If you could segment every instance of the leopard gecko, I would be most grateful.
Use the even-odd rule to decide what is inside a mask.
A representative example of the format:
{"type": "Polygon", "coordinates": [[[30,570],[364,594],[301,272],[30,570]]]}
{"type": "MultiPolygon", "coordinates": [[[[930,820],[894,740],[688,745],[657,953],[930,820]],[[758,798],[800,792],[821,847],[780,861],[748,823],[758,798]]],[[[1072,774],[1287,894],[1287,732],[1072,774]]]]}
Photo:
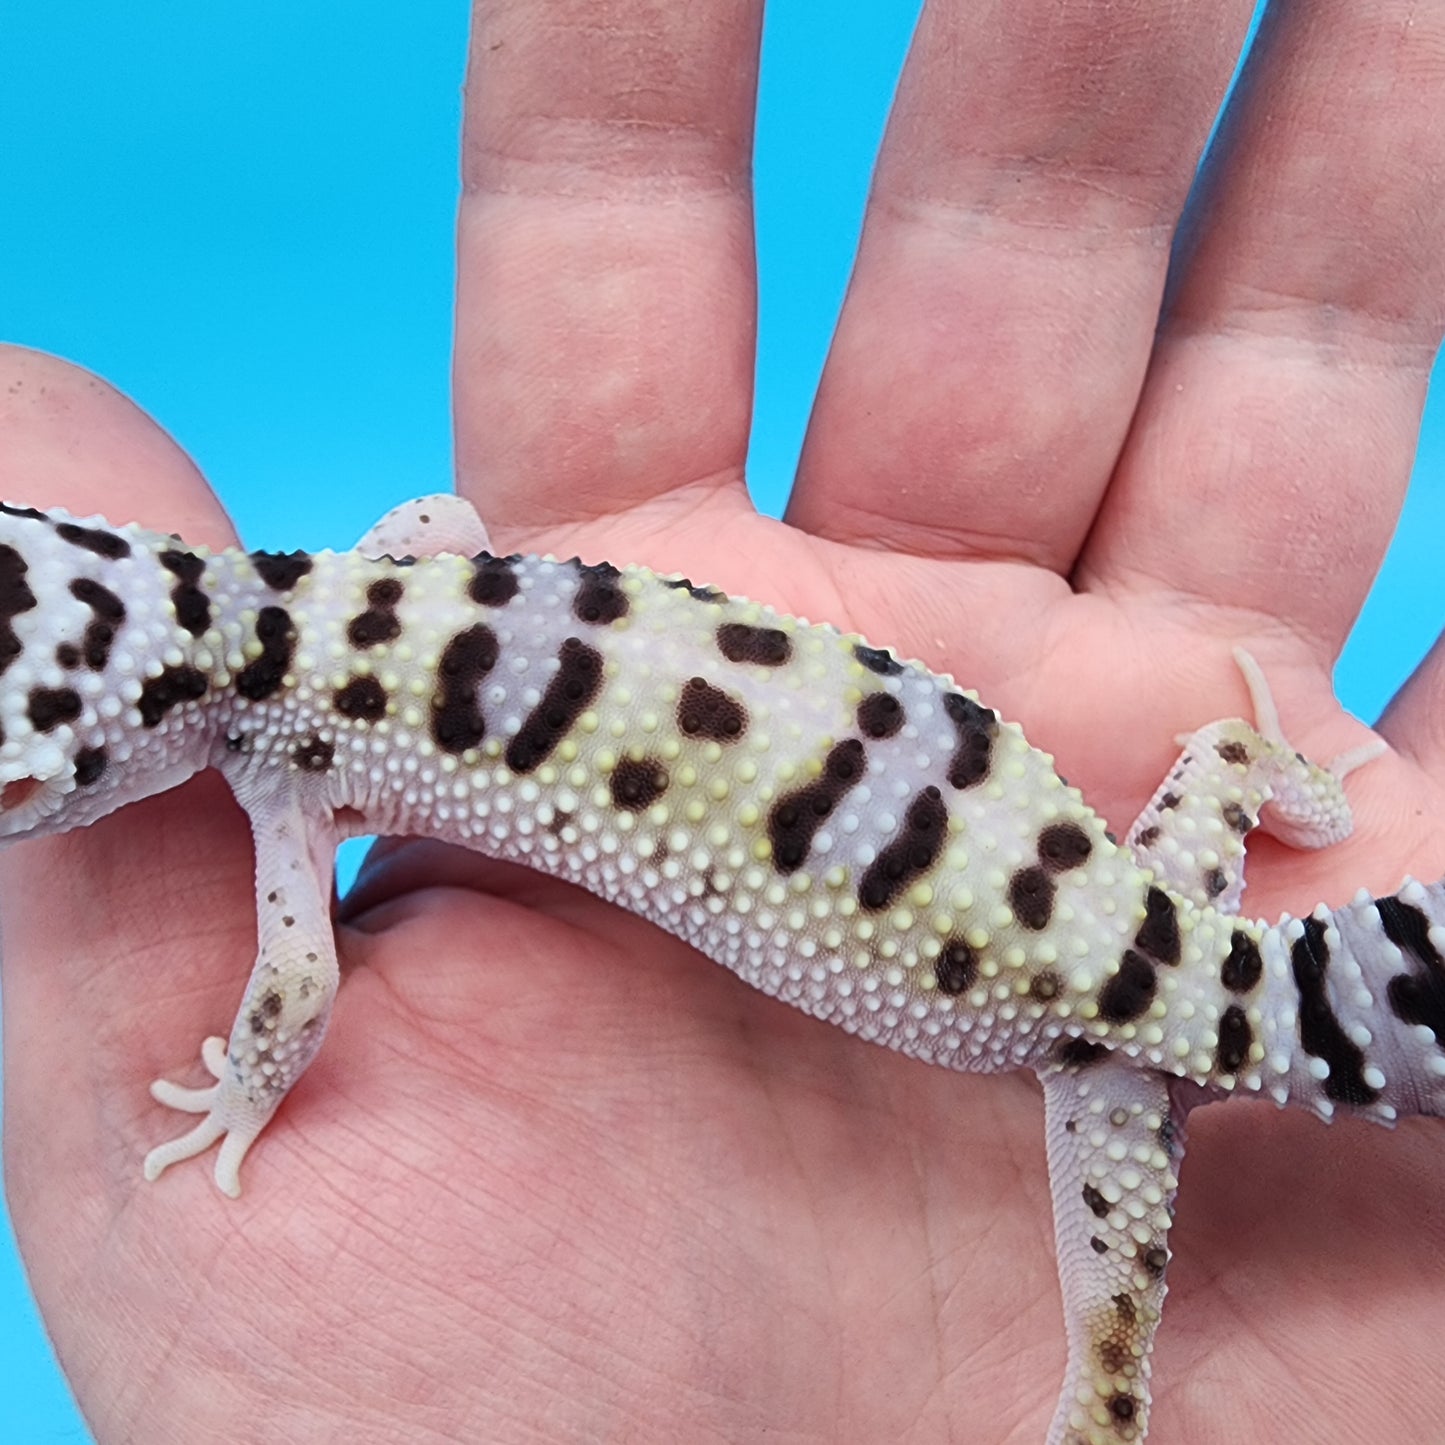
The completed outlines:
{"type": "Polygon", "coordinates": [[[225,776],[253,826],[259,951],[229,1037],[204,1041],[208,1087],[151,1086],[160,1103],[201,1116],[192,1130],[146,1156],[148,1179],[218,1143],[215,1182],[235,1196],[243,1157],[319,1048],[339,981],[329,902],[335,842],[348,831],[429,835],[542,869],[647,917],[770,994],[861,1037],[961,1071],[1033,1068],[1042,1081],[1068,1363],[1049,1445],[1112,1445],[1143,1440],[1185,1119],[1193,1102],[1240,1092],[1381,1121],[1445,1111],[1445,885],[1408,881],[1397,893],[1266,925],[1238,916],[1245,837],[1259,825],[1299,847],[1326,846],[1352,827],[1340,780],[1365,752],[1316,767],[1287,745],[1257,667],[1241,653],[1256,713],[1200,729],[1121,844],[1021,731],[950,680],[830,626],[808,624],[679,576],[546,557],[493,555],[477,515],[457,497],[428,497],[391,512],[349,553],[214,551],[136,527],[16,505],[0,505],[0,836],[13,840],[73,829],[212,767],[225,776]]]}

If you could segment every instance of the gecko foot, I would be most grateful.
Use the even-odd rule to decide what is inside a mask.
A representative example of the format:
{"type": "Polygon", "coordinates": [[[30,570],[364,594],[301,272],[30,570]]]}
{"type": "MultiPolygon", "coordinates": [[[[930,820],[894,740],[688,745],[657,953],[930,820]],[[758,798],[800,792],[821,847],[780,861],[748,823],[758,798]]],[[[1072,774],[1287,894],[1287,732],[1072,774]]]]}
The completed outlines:
{"type": "Polygon", "coordinates": [[[206,1115],[191,1131],[151,1150],[143,1161],[146,1180],[155,1181],[168,1166],[201,1154],[219,1139],[221,1144],[215,1167],[215,1183],[224,1194],[235,1199],[241,1192],[239,1168],[247,1152],[264,1127],[275,1107],[260,1108],[245,1092],[228,1070],[226,1039],[214,1035],[203,1042],[202,1061],[217,1083],[199,1088],[182,1086],[163,1079],[153,1082],[149,1091],[158,1102],[182,1112],[206,1115]]]}

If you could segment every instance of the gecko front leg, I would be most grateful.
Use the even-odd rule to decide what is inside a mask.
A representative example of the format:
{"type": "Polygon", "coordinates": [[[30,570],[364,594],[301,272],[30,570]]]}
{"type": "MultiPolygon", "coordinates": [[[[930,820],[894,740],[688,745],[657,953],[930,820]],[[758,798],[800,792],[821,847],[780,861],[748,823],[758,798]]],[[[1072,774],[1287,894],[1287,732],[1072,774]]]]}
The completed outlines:
{"type": "Polygon", "coordinates": [[[143,1166],[147,1179],[155,1180],[169,1165],[199,1154],[220,1140],[214,1176],[218,1187],[232,1198],[240,1194],[239,1170],[243,1157],[319,1049],[338,986],[338,969],[329,907],[336,833],[328,811],[307,808],[294,783],[288,778],[262,780],[243,772],[229,781],[251,820],[255,847],[259,953],[228,1041],[213,1036],[203,1043],[202,1058],[217,1083],[192,1089],[161,1080],[152,1084],[152,1096],[170,1108],[206,1116],[188,1133],[150,1151],[143,1166]]]}

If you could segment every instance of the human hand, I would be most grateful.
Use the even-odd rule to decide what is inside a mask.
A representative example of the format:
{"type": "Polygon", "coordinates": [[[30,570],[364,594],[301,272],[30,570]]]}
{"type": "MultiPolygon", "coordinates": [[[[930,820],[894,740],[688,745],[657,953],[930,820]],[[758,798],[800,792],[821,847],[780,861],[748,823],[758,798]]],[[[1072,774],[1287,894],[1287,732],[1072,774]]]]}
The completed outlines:
{"type": "MultiPolygon", "coordinates": [[[[537,3],[484,7],[474,40],[462,226],[457,368],[459,476],[503,546],[648,562],[850,627],[952,673],[1026,728],[1121,832],[1170,761],[1173,734],[1245,705],[1229,649],[1243,643],[1264,663],[1295,743],[1326,758],[1360,740],[1330,694],[1330,668],[1385,545],[1403,489],[1441,310],[1440,49],[1445,22],[1337,1],[1273,21],[1207,185],[1161,322],[1167,245],[1248,7],[1192,8],[1160,35],[1157,7],[1019,5],[925,16],[894,118],[787,526],[754,516],[742,486],[752,360],[753,290],[747,172],[757,8],[537,3]]],[[[1038,1102],[1031,1079],[952,1076],[864,1046],[758,996],[650,928],[559,884],[422,842],[384,846],[343,915],[345,983],[326,1050],[247,1163],[247,1195],[229,1204],[197,1167],[145,1186],[137,1162],[168,1126],[143,1089],[231,1016],[253,945],[249,842],[240,814],[210,777],[76,834],[18,849],[5,863],[7,1148],[15,1221],[43,1310],[98,1439],[456,1440],[1040,1440],[1063,1366],[1038,1102]]],[[[1325,1440],[1383,1439],[1426,1438],[1444,1401],[1431,1391],[1445,1165],[1432,1123],[1386,1133],[1241,1106],[1196,1116],[1155,1378],[1155,1438],[1325,1440]]],[[[202,483],[159,431],[90,379],[46,359],[6,355],[0,473],[5,495],[134,518],[215,545],[230,533],[202,483]]],[[[1352,779],[1358,836],[1324,857],[1253,848],[1247,910],[1269,914],[1445,871],[1437,667],[1427,663],[1384,726],[1395,752],[1352,779]]]]}

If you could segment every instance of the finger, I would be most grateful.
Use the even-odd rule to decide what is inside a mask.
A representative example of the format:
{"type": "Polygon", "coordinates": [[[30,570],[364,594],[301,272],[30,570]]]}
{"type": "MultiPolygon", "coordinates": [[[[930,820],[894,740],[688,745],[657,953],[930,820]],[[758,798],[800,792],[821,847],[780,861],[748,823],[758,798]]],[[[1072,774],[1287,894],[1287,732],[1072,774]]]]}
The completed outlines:
{"type": "Polygon", "coordinates": [[[809,429],[789,520],[815,533],[934,555],[1025,559],[1065,572],[1071,566],[1117,459],[1147,363],[1174,227],[1252,8],[1243,0],[1165,8],[1149,0],[1009,0],[979,6],[933,2],[924,11],[888,127],[857,261],[809,429]]]}
{"type": "Polygon", "coordinates": [[[1271,5],[1192,210],[1192,229],[1130,441],[1079,575],[1083,585],[1167,591],[1281,619],[1323,662],[1334,658],[1378,567],[1408,481],[1430,366],[1445,318],[1445,65],[1445,10],[1352,0],[1271,5]]]}
{"type": "Polygon", "coordinates": [[[761,0],[665,6],[634,0],[492,0],[475,5],[464,136],[455,379],[459,484],[502,532],[610,514],[673,489],[741,486],[750,410],[755,300],[749,169],[761,0]]]}
{"type": "MultiPolygon", "coordinates": [[[[97,1108],[82,1108],[84,1089],[120,1071],[147,1073],[146,1029],[165,1026],[154,1017],[187,992],[178,987],[176,935],[195,946],[195,931],[171,928],[168,948],[156,924],[169,901],[188,894],[216,931],[225,912],[213,888],[226,854],[223,830],[214,826],[225,805],[201,784],[131,808],[67,837],[25,841],[5,853],[0,871],[0,917],[4,932],[7,1147],[16,1166],[18,1222],[29,1190],[42,1191],[57,1155],[85,1155],[88,1169],[112,1155],[116,1114],[145,1109],[143,1081],[106,1094],[97,1108]],[[21,1156],[39,1166],[33,1173],[19,1163],[21,1156]]],[[[132,403],[97,378],[52,356],[0,346],[0,497],[29,505],[66,507],[81,516],[97,513],[220,546],[233,536],[223,513],[184,453],[132,403]]]]}

